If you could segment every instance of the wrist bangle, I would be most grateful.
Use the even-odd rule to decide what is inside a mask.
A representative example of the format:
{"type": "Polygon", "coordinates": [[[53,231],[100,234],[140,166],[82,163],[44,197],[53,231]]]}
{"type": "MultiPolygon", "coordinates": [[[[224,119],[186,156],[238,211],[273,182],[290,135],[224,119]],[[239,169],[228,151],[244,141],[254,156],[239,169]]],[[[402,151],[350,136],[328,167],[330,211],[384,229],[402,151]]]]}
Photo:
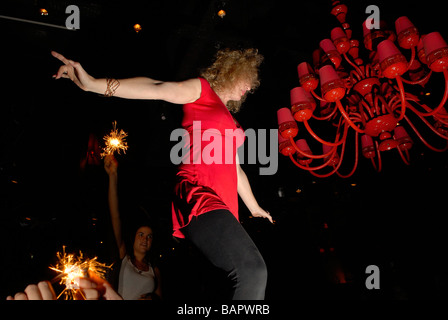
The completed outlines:
{"type": "Polygon", "coordinates": [[[104,96],[108,97],[112,97],[115,93],[116,89],[119,87],[120,83],[117,79],[110,78],[106,78],[106,82],[107,86],[104,96]]]}

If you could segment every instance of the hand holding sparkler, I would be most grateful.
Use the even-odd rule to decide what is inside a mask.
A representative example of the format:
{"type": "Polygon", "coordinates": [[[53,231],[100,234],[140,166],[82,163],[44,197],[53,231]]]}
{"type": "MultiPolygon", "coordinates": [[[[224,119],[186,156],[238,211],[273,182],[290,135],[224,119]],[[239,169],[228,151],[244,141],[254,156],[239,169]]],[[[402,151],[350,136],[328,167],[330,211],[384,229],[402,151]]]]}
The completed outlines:
{"type": "MultiPolygon", "coordinates": [[[[102,279],[94,274],[88,278],[82,278],[76,279],[82,292],[82,295],[85,300],[122,300],[122,297],[116,293],[112,287],[107,281],[102,279]]],[[[41,281],[37,285],[33,284],[28,285],[23,292],[19,292],[12,296],[8,296],[5,300],[57,300],[56,295],[50,282],[46,281],[41,281]]]]}
{"type": "Polygon", "coordinates": [[[82,252],[77,256],[73,254],[67,254],[65,251],[65,247],[63,247],[63,253],[57,252],[58,262],[55,267],[51,267],[49,268],[60,273],[60,274],[51,280],[51,284],[59,281],[60,284],[65,285],[65,289],[61,292],[57,298],[58,299],[63,295],[66,300],[95,299],[95,295],[92,296],[92,290],[88,290],[89,296],[86,295],[81,282],[83,282],[87,289],[94,289],[92,283],[97,283],[96,287],[100,288],[104,288],[104,284],[105,280],[102,280],[105,274],[107,269],[111,267],[97,261],[97,258],[89,259],[84,258],[82,252]],[[92,281],[91,281],[86,278],[92,278],[92,281]]]}
{"type": "Polygon", "coordinates": [[[45,281],[41,281],[37,285],[33,284],[28,285],[23,292],[19,292],[14,295],[14,297],[8,296],[6,300],[56,300],[56,296],[52,286],[49,282],[45,281]]]}
{"type": "Polygon", "coordinates": [[[57,252],[58,262],[55,267],[49,268],[60,273],[59,275],[54,278],[49,282],[45,281],[40,282],[36,285],[32,284],[28,285],[24,291],[15,294],[14,297],[8,295],[7,300],[56,300],[64,294],[65,299],[86,300],[96,300],[100,299],[113,300],[122,300],[121,296],[118,295],[107,281],[103,279],[106,269],[112,267],[98,262],[96,257],[92,259],[84,258],[82,252],[77,256],[73,254],[66,254],[64,245],[62,254],[57,252]],[[60,284],[65,285],[65,289],[56,297],[52,284],[59,281],[60,284]]]}
{"type": "Polygon", "coordinates": [[[106,172],[109,176],[117,173],[118,163],[114,156],[112,155],[107,155],[104,160],[104,167],[106,172]]]}
{"type": "Polygon", "coordinates": [[[124,300],[113,288],[108,282],[100,277],[93,273],[87,278],[81,278],[77,281],[79,281],[79,285],[81,289],[86,300],[124,300]]]}

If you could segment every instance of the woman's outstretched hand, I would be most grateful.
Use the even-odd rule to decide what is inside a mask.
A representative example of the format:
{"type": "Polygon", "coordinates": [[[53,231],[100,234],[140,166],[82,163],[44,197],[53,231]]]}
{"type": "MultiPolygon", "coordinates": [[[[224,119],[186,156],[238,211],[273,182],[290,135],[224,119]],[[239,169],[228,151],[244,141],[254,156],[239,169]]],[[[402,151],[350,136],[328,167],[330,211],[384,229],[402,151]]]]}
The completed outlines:
{"type": "Polygon", "coordinates": [[[89,91],[91,85],[95,79],[88,74],[83,68],[80,63],[66,58],[61,54],[54,51],[50,51],[52,55],[59,60],[64,64],[58,69],[57,73],[53,75],[54,79],[66,78],[71,80],[80,88],[85,91],[89,91]]]}
{"type": "Polygon", "coordinates": [[[264,218],[268,219],[273,225],[274,223],[274,221],[272,217],[269,212],[259,207],[258,209],[253,211],[252,214],[253,217],[257,217],[264,218]]]}

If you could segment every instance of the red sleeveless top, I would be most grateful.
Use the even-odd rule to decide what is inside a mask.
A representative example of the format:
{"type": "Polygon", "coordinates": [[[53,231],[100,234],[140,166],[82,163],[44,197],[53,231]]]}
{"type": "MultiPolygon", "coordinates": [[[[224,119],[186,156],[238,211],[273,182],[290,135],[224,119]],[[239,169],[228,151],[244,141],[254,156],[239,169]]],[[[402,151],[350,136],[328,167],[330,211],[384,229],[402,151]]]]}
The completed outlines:
{"type": "Polygon", "coordinates": [[[199,77],[201,84],[201,94],[199,99],[192,103],[184,104],[182,126],[186,130],[183,139],[187,151],[183,155],[182,162],[179,166],[175,188],[175,197],[172,203],[173,236],[184,238],[181,229],[189,223],[193,217],[213,210],[222,209],[229,210],[238,221],[238,203],[236,157],[238,147],[243,144],[245,137],[244,133],[221,100],[205,79],[199,77]]]}

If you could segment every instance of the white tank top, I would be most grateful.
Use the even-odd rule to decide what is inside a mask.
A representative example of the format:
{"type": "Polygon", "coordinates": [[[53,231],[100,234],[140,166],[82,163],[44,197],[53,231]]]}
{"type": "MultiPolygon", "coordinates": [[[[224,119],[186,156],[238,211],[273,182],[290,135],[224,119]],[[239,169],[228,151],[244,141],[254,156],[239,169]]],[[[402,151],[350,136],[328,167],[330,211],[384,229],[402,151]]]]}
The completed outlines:
{"type": "Polygon", "coordinates": [[[142,295],[146,294],[151,293],[155,290],[155,276],[154,271],[151,265],[149,265],[149,271],[142,271],[133,265],[128,254],[122,260],[120,272],[119,277],[119,281],[118,292],[124,300],[136,300],[140,299],[142,295]]]}

